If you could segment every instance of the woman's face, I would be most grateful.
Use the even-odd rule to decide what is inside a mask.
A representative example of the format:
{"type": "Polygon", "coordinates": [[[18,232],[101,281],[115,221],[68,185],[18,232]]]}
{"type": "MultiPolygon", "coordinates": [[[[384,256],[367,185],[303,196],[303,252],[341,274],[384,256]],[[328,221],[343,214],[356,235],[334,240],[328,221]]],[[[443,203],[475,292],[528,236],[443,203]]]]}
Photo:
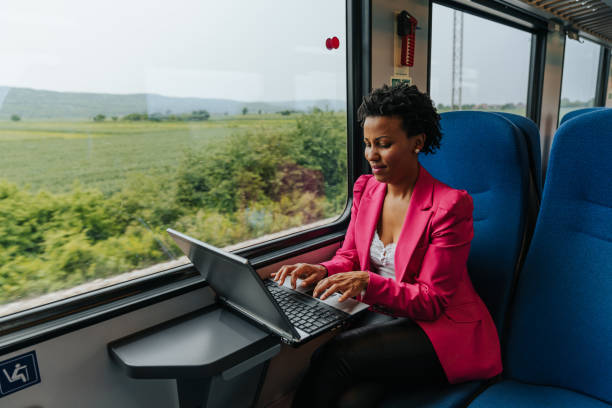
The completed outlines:
{"type": "Polygon", "coordinates": [[[422,149],[424,142],[424,135],[420,134],[409,138],[403,129],[401,118],[397,116],[368,116],[364,122],[365,157],[368,162],[377,181],[392,184],[401,184],[408,179],[415,177],[418,170],[418,155],[414,149],[422,149]]]}

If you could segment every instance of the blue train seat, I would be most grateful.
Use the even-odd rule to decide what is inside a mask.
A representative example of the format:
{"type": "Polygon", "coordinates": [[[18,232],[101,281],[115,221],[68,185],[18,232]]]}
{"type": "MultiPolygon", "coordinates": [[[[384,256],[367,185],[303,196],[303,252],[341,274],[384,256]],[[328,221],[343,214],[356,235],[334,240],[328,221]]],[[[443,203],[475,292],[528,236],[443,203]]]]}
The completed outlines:
{"type": "Polygon", "coordinates": [[[544,406],[567,407],[602,407],[612,403],[612,295],[612,167],[612,109],[594,111],[576,117],[559,128],[553,142],[547,176],[535,231],[518,283],[512,308],[505,359],[504,380],[487,389],[474,400],[469,407],[537,407],[544,406]]]}
{"type": "Polygon", "coordinates": [[[600,110],[607,109],[604,107],[590,107],[588,108],[583,108],[574,110],[566,113],[562,118],[559,124],[560,125],[561,125],[570,120],[580,115],[600,110]]]}
{"type": "MultiPolygon", "coordinates": [[[[441,149],[435,155],[421,155],[420,162],[436,178],[455,188],[467,190],[474,200],[474,236],[468,261],[468,269],[474,286],[489,308],[501,335],[511,292],[526,244],[528,207],[538,204],[532,193],[527,148],[524,136],[516,126],[502,116],[487,112],[462,111],[443,113],[441,123],[443,134],[441,149]]],[[[472,381],[447,387],[433,387],[420,391],[410,390],[395,394],[386,399],[382,405],[386,408],[411,406],[432,407],[453,407],[462,406],[488,382],[472,381]]]]}
{"type": "Polygon", "coordinates": [[[543,183],[541,157],[541,149],[539,128],[537,126],[531,119],[515,114],[503,112],[495,112],[509,120],[522,131],[526,138],[530,164],[533,174],[535,187],[537,191],[538,197],[541,197],[543,183]]]}

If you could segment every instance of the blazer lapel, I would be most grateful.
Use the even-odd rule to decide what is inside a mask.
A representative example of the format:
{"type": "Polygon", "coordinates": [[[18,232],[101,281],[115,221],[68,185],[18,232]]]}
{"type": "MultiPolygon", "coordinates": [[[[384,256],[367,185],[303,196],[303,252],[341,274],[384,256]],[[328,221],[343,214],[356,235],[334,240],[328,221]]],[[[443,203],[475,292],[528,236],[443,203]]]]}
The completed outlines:
{"type": "Polygon", "coordinates": [[[361,200],[358,218],[359,224],[356,230],[363,231],[363,240],[357,240],[355,243],[360,264],[362,270],[368,270],[370,266],[369,252],[371,244],[378,222],[386,193],[386,184],[376,182],[373,188],[370,189],[370,194],[364,194],[361,200]]]}
{"type": "Polygon", "coordinates": [[[433,198],[433,177],[420,165],[419,174],[413,191],[409,206],[396,247],[395,256],[394,255],[396,282],[401,282],[413,253],[427,227],[430,218],[432,214],[431,210],[433,198]]]}

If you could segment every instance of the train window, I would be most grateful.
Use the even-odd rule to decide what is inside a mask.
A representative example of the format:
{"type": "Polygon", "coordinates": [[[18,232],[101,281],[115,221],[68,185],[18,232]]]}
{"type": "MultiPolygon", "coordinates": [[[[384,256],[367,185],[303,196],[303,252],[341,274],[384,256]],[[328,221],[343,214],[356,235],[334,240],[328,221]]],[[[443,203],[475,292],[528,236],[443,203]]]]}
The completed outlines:
{"type": "Polygon", "coordinates": [[[431,57],[431,96],[440,112],[465,109],[503,111],[525,115],[527,99],[531,45],[532,34],[524,31],[437,4],[433,4],[432,16],[431,57]]]}
{"type": "Polygon", "coordinates": [[[331,222],[343,212],[347,198],[347,168],[345,3],[320,0],[300,2],[269,1],[264,8],[260,2],[182,0],[163,5],[143,0],[126,2],[115,0],[93,3],[74,0],[33,1],[3,0],[0,30],[2,62],[0,72],[0,316],[167,269],[186,262],[164,231],[171,227],[218,246],[234,249],[331,222]]]}
{"type": "Polygon", "coordinates": [[[568,112],[577,109],[594,106],[594,100],[596,93],[597,76],[601,47],[597,44],[587,40],[582,40],[578,41],[567,39],[565,43],[565,52],[564,57],[559,120],[568,112]]]}

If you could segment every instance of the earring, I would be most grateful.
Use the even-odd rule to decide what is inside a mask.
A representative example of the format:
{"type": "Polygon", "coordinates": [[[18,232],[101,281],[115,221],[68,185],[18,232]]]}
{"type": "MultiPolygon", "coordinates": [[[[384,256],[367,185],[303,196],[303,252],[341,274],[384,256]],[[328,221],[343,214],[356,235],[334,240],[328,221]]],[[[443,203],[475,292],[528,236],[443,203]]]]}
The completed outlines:
{"type": "Polygon", "coordinates": [[[420,150],[421,149],[417,148],[414,150],[417,155],[420,151],[420,150]]]}

